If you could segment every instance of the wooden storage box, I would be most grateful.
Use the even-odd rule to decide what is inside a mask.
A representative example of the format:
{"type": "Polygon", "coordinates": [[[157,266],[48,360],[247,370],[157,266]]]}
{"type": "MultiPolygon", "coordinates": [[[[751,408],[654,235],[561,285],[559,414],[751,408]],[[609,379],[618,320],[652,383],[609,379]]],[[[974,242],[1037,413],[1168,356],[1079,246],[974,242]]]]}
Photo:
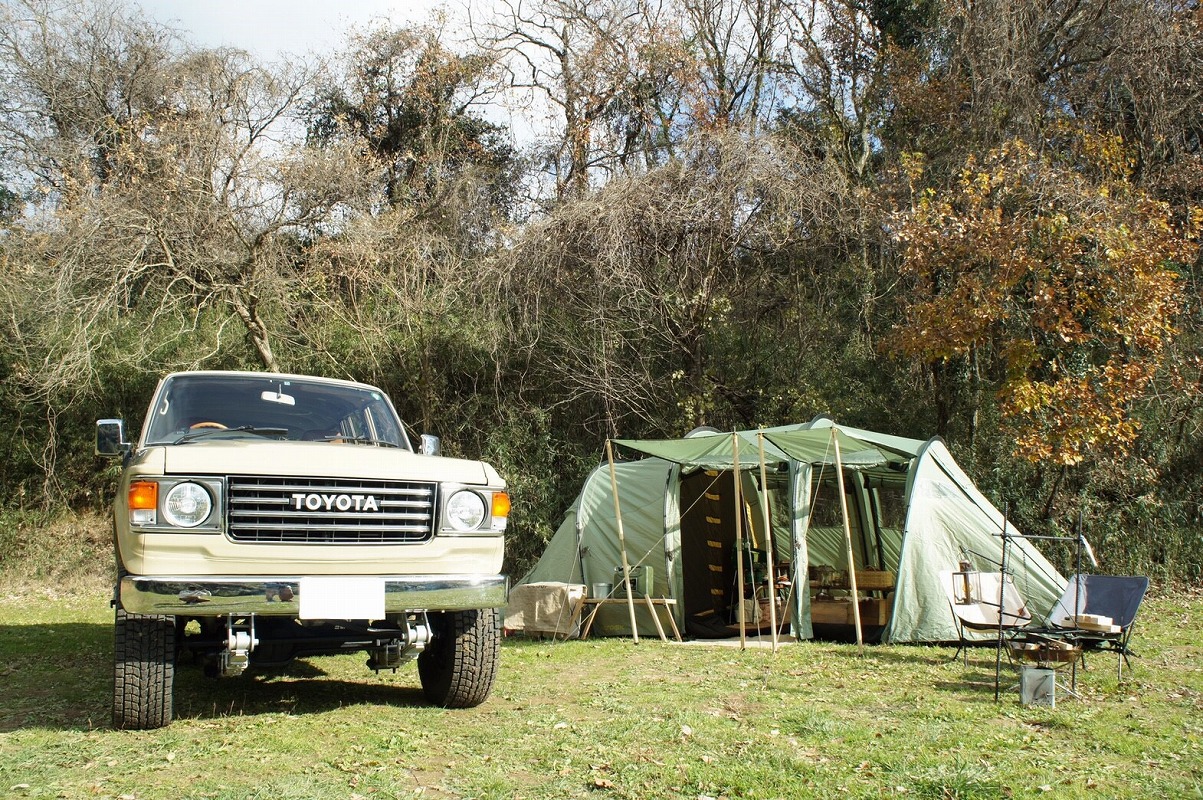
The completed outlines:
{"type": "MultiPolygon", "coordinates": [[[[855,625],[855,620],[850,599],[826,600],[812,599],[811,610],[812,624],[855,625]]],[[[869,598],[860,600],[861,626],[884,626],[890,620],[890,605],[884,599],[869,598]]]]}
{"type": "Polygon", "coordinates": [[[835,624],[840,625],[851,624],[851,603],[849,599],[831,600],[824,600],[812,599],[811,606],[811,619],[814,624],[835,624]]]}
{"type": "Polygon", "coordinates": [[[890,621],[890,603],[883,599],[877,598],[869,598],[860,600],[860,610],[861,622],[863,626],[884,626],[890,621]]]}

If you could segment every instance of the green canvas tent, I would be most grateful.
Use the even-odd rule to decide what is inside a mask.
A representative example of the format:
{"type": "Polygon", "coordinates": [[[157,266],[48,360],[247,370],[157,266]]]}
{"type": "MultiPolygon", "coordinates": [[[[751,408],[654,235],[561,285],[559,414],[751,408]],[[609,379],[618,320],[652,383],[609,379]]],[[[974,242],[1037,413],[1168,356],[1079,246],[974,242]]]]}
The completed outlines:
{"type": "MultiPolygon", "coordinates": [[[[655,597],[675,598],[674,614],[681,629],[694,637],[736,636],[740,617],[757,627],[767,624],[767,616],[754,612],[772,597],[783,599],[790,629],[797,638],[849,635],[850,577],[858,578],[861,617],[869,637],[888,642],[955,641],[959,634],[939,575],[966,560],[982,571],[998,570],[1006,531],[1007,557],[1017,588],[1037,616],[1053,606],[1066,581],[973,485],[939,438],[922,441],[840,426],[822,417],[805,424],[727,434],[703,433],[676,440],[615,440],[616,450],[644,456],[613,464],[628,562],[634,567],[651,566],[652,585],[639,588],[655,597]],[[835,447],[838,443],[847,511],[846,524],[839,498],[835,447]],[[737,512],[745,551],[740,559],[736,552],[737,512]],[[775,575],[764,574],[765,554],[771,554],[775,575]],[[738,581],[737,564],[743,563],[744,582],[738,581]],[[745,603],[737,595],[739,585],[745,585],[745,603]]],[[[618,585],[623,561],[609,464],[603,463],[589,475],[537,565],[520,583],[547,582],[618,585]]],[[[629,609],[605,606],[594,622],[595,634],[630,635],[629,609]]],[[[636,620],[641,635],[651,635],[655,627],[645,607],[637,603],[636,620]]]]}

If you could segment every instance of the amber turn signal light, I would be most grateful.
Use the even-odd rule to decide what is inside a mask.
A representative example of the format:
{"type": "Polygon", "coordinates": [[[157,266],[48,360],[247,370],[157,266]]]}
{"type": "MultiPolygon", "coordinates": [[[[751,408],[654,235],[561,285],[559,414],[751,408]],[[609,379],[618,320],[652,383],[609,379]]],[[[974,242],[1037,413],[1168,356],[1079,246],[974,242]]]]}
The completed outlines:
{"type": "Polygon", "coordinates": [[[128,499],[128,507],[132,510],[156,509],[158,504],[157,496],[158,492],[158,483],[149,481],[137,481],[130,484],[128,499]]]}
{"type": "Polygon", "coordinates": [[[491,513],[494,518],[507,518],[511,509],[511,503],[508,494],[504,492],[494,492],[492,496],[491,513]]]}

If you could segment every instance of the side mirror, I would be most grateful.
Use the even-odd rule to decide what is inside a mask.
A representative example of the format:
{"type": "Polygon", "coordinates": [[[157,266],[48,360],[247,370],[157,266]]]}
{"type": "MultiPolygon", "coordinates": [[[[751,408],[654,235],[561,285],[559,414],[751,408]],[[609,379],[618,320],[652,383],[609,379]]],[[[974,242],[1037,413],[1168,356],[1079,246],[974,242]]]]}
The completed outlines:
{"type": "Polygon", "coordinates": [[[129,451],[130,445],[125,439],[123,419],[102,419],[97,421],[95,454],[99,456],[115,457],[122,456],[129,451]]]}
{"type": "Polygon", "coordinates": [[[437,456],[441,454],[441,443],[439,437],[431,434],[422,434],[420,438],[420,446],[419,453],[430,456],[437,456]]]}

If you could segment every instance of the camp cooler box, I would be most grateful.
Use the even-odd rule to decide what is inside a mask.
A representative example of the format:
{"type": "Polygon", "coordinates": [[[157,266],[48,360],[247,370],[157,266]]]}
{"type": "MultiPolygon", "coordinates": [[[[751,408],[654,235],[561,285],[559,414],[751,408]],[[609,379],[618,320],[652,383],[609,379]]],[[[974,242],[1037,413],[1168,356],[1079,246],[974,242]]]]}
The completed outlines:
{"type": "MultiPolygon", "coordinates": [[[[654,584],[654,571],[652,565],[629,566],[629,572],[631,579],[631,591],[634,596],[653,596],[654,584]]],[[[624,570],[621,565],[614,568],[612,585],[613,585],[612,597],[626,597],[626,589],[623,579],[624,570]]]]}

